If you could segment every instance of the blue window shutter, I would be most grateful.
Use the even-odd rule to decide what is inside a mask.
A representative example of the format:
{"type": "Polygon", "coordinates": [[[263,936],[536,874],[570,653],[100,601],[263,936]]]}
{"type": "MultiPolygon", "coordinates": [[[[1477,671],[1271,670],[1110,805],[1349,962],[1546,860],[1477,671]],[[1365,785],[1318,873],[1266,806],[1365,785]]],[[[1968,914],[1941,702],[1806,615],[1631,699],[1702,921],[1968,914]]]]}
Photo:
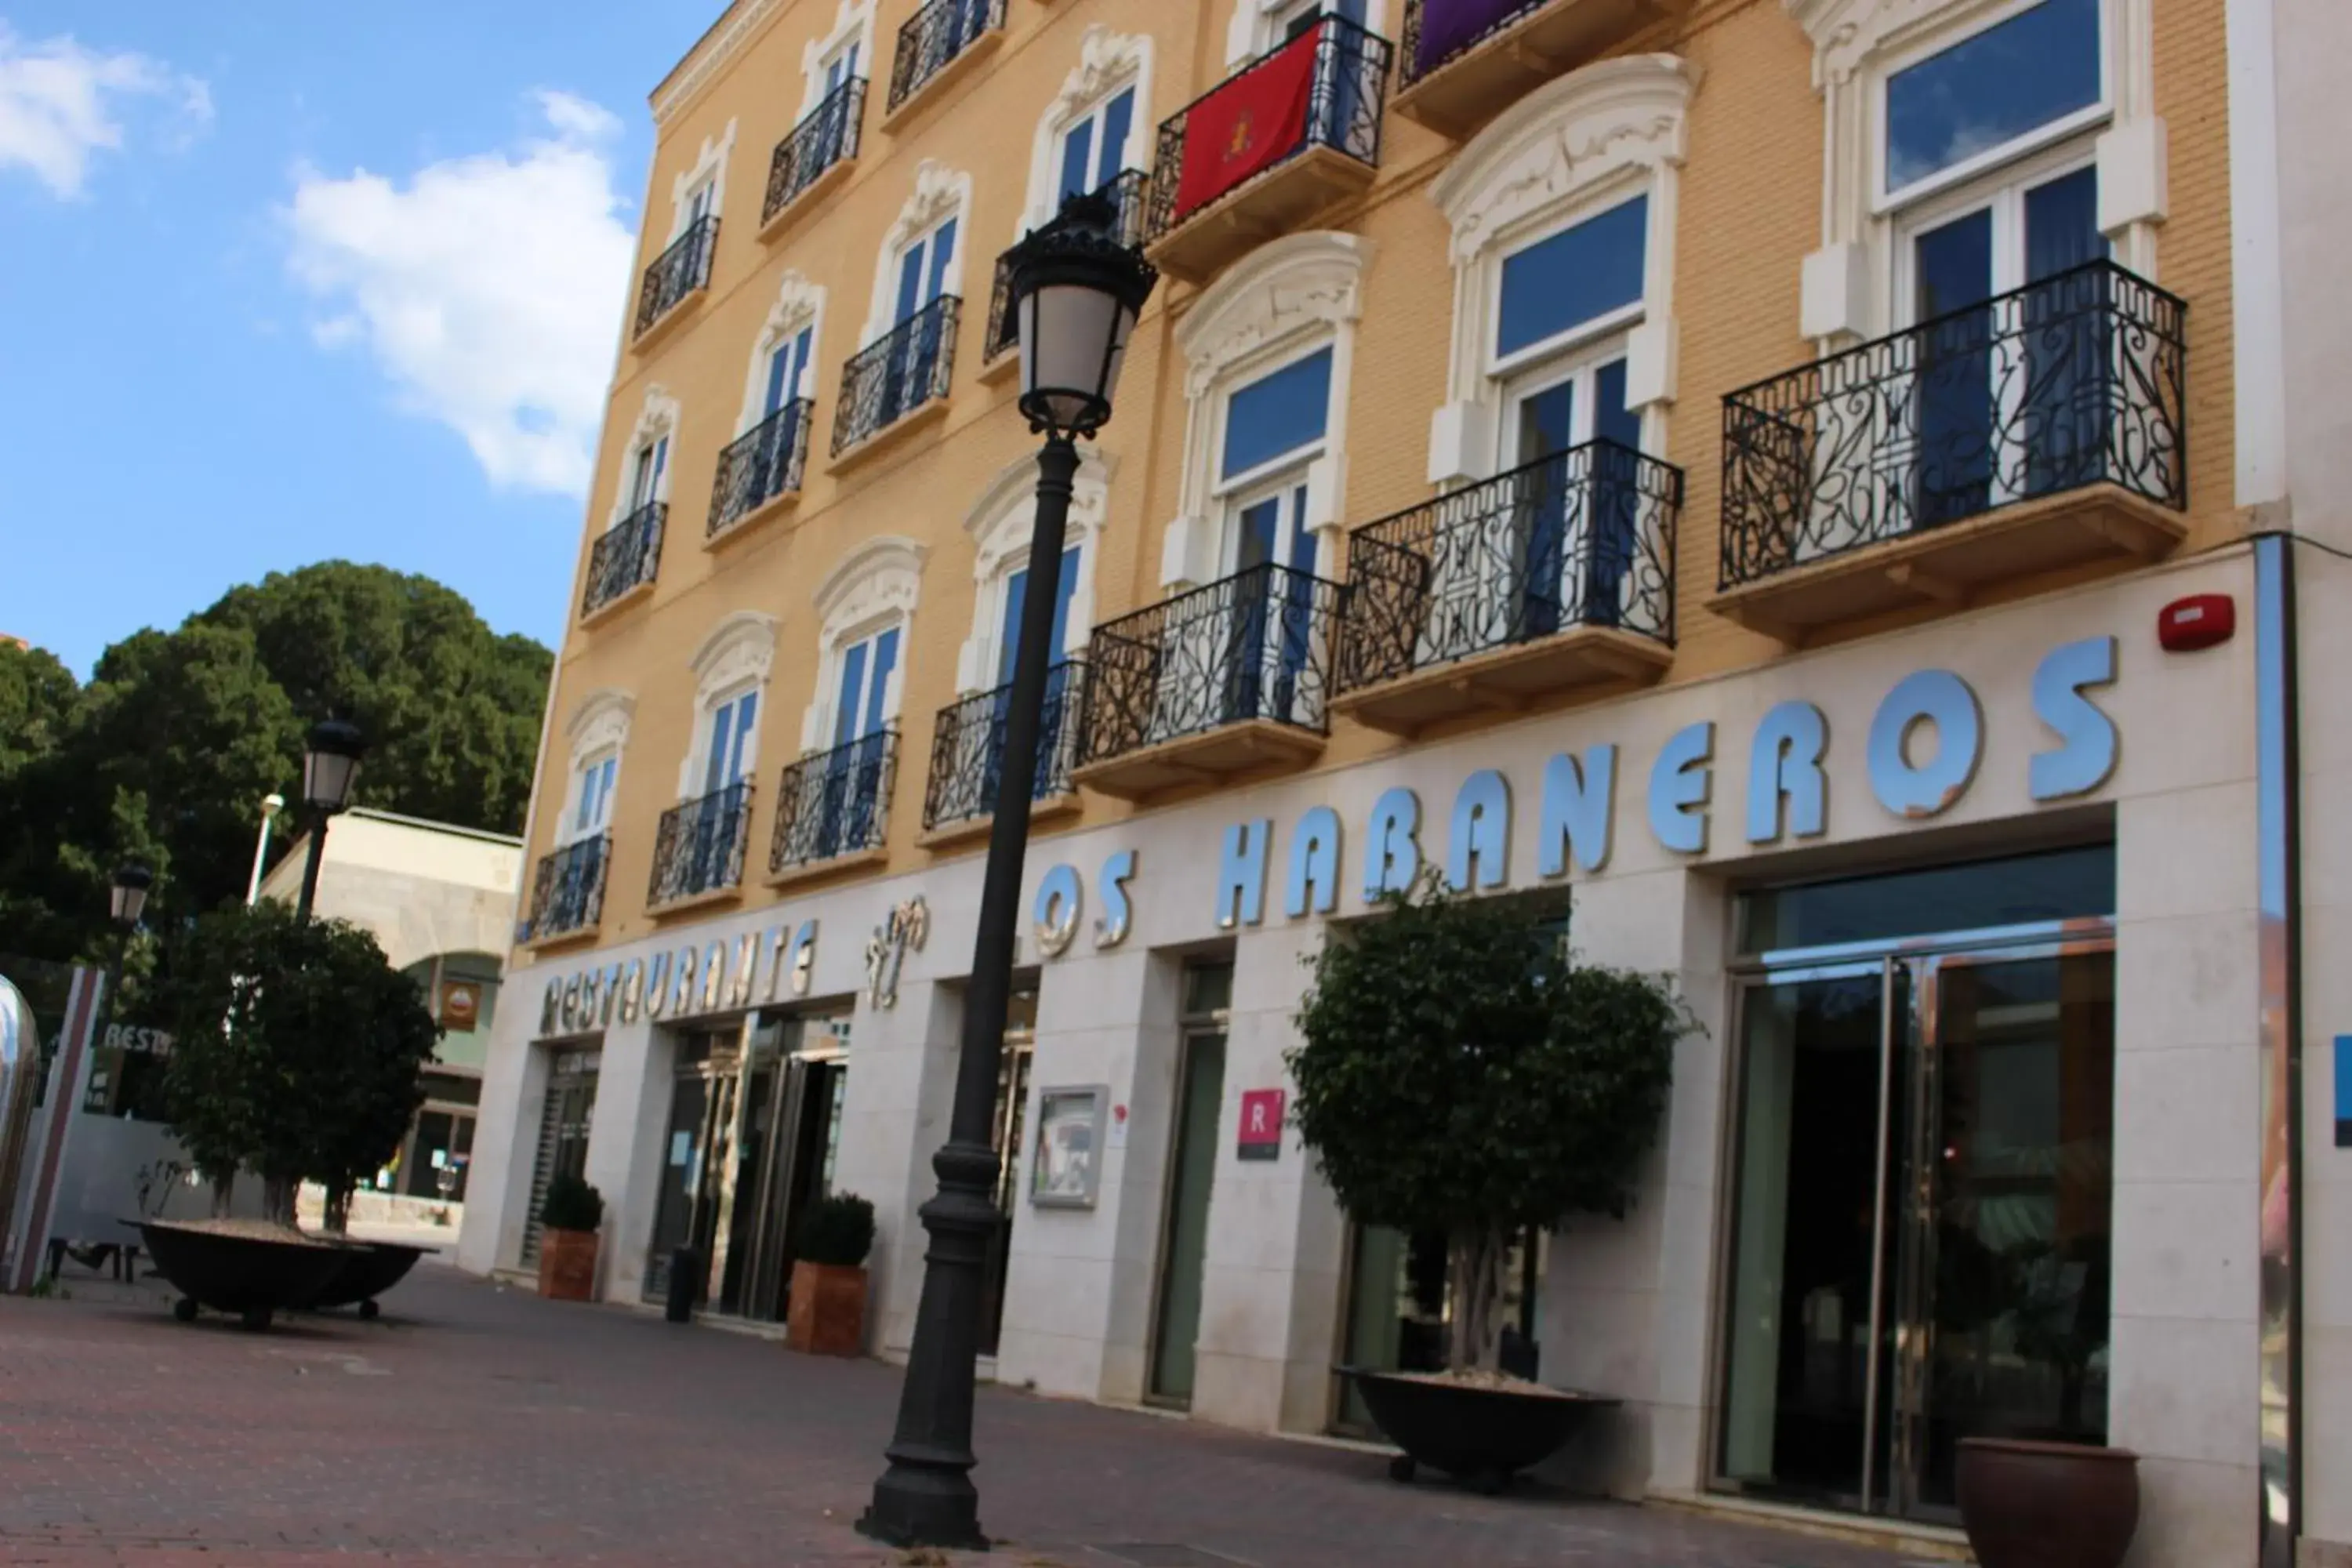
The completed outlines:
{"type": "Polygon", "coordinates": [[[1641,300],[1644,272],[1647,195],[1623,204],[1506,257],[1503,266],[1496,352],[1506,355],[1560,334],[1588,321],[1641,300]]]}
{"type": "Polygon", "coordinates": [[[1324,437],[1328,413],[1332,350],[1328,347],[1232,393],[1228,403],[1220,476],[1227,478],[1254,469],[1291,451],[1309,445],[1324,437]]]}
{"type": "Polygon", "coordinates": [[[1122,172],[1123,153],[1131,125],[1134,109],[1135,89],[1129,88],[1122,90],[1110,100],[1104,112],[1095,182],[1097,187],[1108,183],[1122,172]]]}

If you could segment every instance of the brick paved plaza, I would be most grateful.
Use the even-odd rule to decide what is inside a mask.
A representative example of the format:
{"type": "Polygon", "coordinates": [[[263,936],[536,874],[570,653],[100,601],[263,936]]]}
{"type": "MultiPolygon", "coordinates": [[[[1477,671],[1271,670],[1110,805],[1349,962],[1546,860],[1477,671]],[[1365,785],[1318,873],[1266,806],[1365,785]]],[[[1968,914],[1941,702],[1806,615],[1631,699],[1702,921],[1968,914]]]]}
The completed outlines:
{"type": "MultiPolygon", "coordinates": [[[[176,1325],[153,1286],[134,1292],[68,1273],[68,1300],[0,1300],[0,1563],[261,1565],[354,1562],[868,1564],[937,1561],[886,1551],[852,1532],[896,1408],[896,1369],[800,1357],[772,1342],[610,1309],[558,1306],[428,1267],[390,1296],[378,1324],[335,1314],[252,1336],[222,1319],[176,1325]]],[[[979,1405],[983,1523],[1006,1544],[989,1562],[1024,1568],[1180,1568],[1567,1564],[1622,1568],[1897,1568],[1895,1556],[1682,1513],[1525,1495],[1488,1500],[1437,1484],[1393,1485],[1376,1454],[1255,1437],[1155,1417],[990,1391],[979,1405]]]]}

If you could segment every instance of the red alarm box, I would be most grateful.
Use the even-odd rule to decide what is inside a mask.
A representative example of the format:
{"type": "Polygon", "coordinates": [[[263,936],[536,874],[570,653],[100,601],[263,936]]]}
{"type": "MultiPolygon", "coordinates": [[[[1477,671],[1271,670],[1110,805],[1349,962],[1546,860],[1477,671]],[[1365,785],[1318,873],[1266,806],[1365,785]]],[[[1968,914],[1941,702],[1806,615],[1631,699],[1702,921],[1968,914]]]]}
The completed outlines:
{"type": "Polygon", "coordinates": [[[2203,650],[2229,640],[2236,631],[2234,600],[2227,594],[2205,594],[2188,596],[2167,605],[2159,613],[2158,626],[2159,645],[2168,653],[2203,650]]]}

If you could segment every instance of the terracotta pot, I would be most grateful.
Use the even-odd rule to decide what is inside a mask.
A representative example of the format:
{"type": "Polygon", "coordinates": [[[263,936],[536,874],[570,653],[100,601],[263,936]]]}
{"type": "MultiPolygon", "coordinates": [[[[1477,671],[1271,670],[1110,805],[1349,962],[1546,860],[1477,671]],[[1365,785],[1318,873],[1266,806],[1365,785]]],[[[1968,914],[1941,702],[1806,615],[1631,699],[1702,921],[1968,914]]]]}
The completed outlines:
{"type": "Polygon", "coordinates": [[[861,1267],[814,1264],[803,1261],[793,1264],[788,1287],[787,1342],[791,1348],[812,1353],[852,1357],[861,1355],[867,1284],[866,1271],[861,1267]]]}
{"type": "Polygon", "coordinates": [[[2136,1532],[2139,1498],[2136,1454],[2128,1450],[2076,1444],[1968,1437],[1959,1444],[1956,1488],[1964,1527],[1981,1568],[2119,1568],[2136,1532]]]}
{"type": "Polygon", "coordinates": [[[599,1240],[598,1233],[549,1228],[541,1233],[539,1260],[539,1290],[543,1299],[584,1301],[593,1300],[599,1240]]]}

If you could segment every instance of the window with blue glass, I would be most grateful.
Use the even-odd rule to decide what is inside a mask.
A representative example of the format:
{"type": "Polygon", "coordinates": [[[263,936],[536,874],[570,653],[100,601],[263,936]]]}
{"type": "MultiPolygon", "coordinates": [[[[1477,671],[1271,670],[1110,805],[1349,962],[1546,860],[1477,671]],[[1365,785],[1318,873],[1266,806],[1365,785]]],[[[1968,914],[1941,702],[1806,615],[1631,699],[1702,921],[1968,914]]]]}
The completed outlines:
{"type": "Polygon", "coordinates": [[[1095,191],[1117,177],[1125,165],[1128,142],[1134,118],[1137,90],[1130,85],[1094,107],[1062,132],[1059,179],[1055,205],[1073,195],[1095,191]]]}
{"type": "Polygon", "coordinates": [[[1646,255],[1647,196],[1638,196],[1510,254],[1503,261],[1496,345],[1496,357],[1504,359],[1639,304],[1643,298],[1646,255]]]}
{"type": "Polygon", "coordinates": [[[1227,401],[1219,475],[1220,482],[1258,471],[1283,458],[1318,446],[1325,437],[1329,410],[1332,351],[1327,346],[1232,393],[1227,401]]]}
{"type": "Polygon", "coordinates": [[[2099,0],[2045,0],[1888,78],[1885,89],[1885,191],[1894,193],[2013,142],[2104,102],[2099,0]]]}
{"type": "Polygon", "coordinates": [[[742,781],[750,768],[757,720],[759,694],[755,688],[721,700],[711,709],[703,788],[705,794],[716,793],[742,781]]]}
{"type": "Polygon", "coordinates": [[[617,752],[607,751],[588,761],[580,770],[577,806],[571,838],[583,838],[603,832],[609,824],[617,767],[617,752]]]}

